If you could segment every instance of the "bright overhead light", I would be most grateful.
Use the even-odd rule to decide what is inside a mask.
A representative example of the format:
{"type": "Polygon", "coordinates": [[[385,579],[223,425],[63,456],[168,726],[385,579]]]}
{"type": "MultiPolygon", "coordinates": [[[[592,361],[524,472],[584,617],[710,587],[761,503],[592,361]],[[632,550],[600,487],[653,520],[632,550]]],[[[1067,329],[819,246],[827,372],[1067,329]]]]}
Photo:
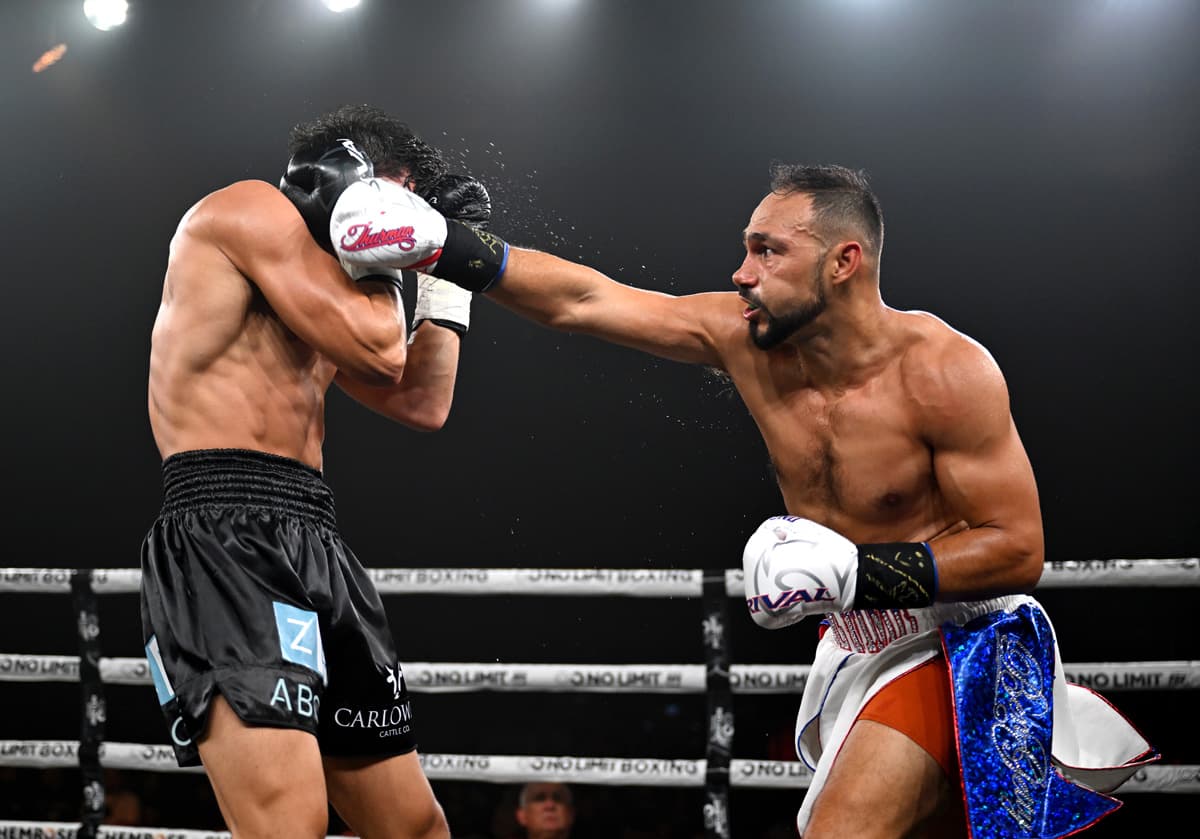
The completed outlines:
{"type": "Polygon", "coordinates": [[[356,7],[360,4],[360,0],[323,0],[325,6],[335,12],[342,12],[356,7]]]}
{"type": "Polygon", "coordinates": [[[103,31],[109,30],[125,22],[128,9],[127,0],[86,0],[83,4],[83,11],[89,22],[96,28],[103,31]]]}

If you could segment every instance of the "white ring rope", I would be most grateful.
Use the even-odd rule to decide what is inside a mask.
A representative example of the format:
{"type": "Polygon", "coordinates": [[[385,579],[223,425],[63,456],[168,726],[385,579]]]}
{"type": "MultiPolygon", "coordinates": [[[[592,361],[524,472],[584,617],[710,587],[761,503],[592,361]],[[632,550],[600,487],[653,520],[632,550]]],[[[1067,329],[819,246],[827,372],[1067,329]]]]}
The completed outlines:
{"type": "MultiPolygon", "coordinates": [[[[433,693],[483,692],[550,692],[692,694],[706,692],[704,665],[669,664],[532,664],[407,662],[403,664],[407,686],[414,692],[433,693]]],[[[1140,662],[1064,663],[1066,681],[1101,691],[1200,689],[1200,661],[1148,661],[1140,662]]],[[[733,664],[730,673],[731,690],[736,694],[797,694],[803,691],[810,669],[808,665],[733,664]]],[[[78,682],[79,656],[0,654],[0,682],[78,682]]],[[[152,685],[145,657],[103,658],[99,662],[100,677],[105,684],[152,685]]]]}
{"type": "MultiPolygon", "coordinates": [[[[622,758],[606,757],[420,754],[421,767],[432,781],[471,781],[510,784],[541,781],[601,785],[679,787],[703,787],[707,765],[704,759],[622,758]]],[[[163,772],[203,774],[203,767],[179,768],[171,746],[129,743],[106,742],[100,746],[100,763],[107,768],[163,772]]],[[[69,768],[77,765],[77,741],[45,740],[0,740],[0,766],[27,768],[69,768]]],[[[812,773],[799,761],[745,760],[731,760],[730,785],[748,788],[807,788],[812,773]]],[[[1145,765],[1121,787],[1121,792],[1200,792],[1200,765],[1145,765]]]]}
{"type": "MultiPolygon", "coordinates": [[[[503,594],[546,595],[668,597],[694,598],[701,596],[704,572],[698,569],[508,568],[367,568],[380,594],[493,595],[503,594]]],[[[1200,557],[1159,559],[1108,559],[1046,563],[1038,588],[1144,586],[1165,587],[1200,586],[1200,557]]],[[[0,568],[0,592],[69,593],[73,569],[57,568],[0,568]]],[[[139,591],[141,575],[139,568],[91,569],[93,588],[97,594],[133,593],[139,591]]],[[[742,570],[725,569],[726,592],[732,597],[744,597],[742,570]]]]}
{"type": "MultiPolygon", "coordinates": [[[[705,595],[705,571],[693,569],[487,569],[477,568],[431,569],[367,569],[380,594],[475,595],[513,594],[698,598],[705,595]]],[[[472,692],[703,693],[707,691],[705,665],[617,665],[449,663],[413,662],[405,664],[408,686],[415,692],[472,692]]],[[[460,780],[512,784],[540,780],[630,786],[705,787],[708,761],[687,759],[421,754],[421,765],[430,780],[460,780]]],[[[1200,558],[1118,559],[1047,563],[1039,587],[1200,586],[1200,558]]],[[[1101,690],[1200,689],[1200,661],[1160,661],[1064,664],[1067,681],[1101,690]]],[[[735,788],[807,788],[812,775],[801,762],[730,759],[728,784],[735,788]]],[[[800,693],[811,668],[803,665],[735,665],[730,665],[729,690],[741,694],[800,693]]],[[[100,742],[99,763],[106,768],[203,774],[203,767],[179,768],[172,748],[165,745],[100,742]]],[[[78,741],[0,740],[0,766],[43,768],[80,766],[78,741]]],[[[0,654],[0,681],[79,681],[79,656],[0,654]]],[[[1121,787],[1121,792],[1200,792],[1200,765],[1145,765],[1121,787]]],[[[0,593],[69,593],[75,570],[58,568],[0,568],[0,593]]],[[[144,658],[99,658],[99,679],[107,684],[146,685],[152,684],[144,658]]],[[[153,828],[100,827],[98,836],[134,839],[225,839],[229,833],[153,828]]],[[[90,569],[90,587],[97,594],[134,593],[140,589],[140,569],[90,569]]],[[[0,821],[0,837],[74,837],[79,823],[0,821]]],[[[745,595],[741,570],[724,570],[725,594],[738,599],[745,595]]]]}

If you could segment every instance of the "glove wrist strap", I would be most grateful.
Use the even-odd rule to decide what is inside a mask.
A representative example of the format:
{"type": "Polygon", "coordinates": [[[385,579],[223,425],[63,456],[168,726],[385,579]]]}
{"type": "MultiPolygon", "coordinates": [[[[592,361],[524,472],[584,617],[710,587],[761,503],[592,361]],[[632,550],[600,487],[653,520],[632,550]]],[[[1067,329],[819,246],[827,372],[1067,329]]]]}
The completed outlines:
{"type": "Polygon", "coordinates": [[[403,282],[402,277],[398,274],[378,272],[355,277],[355,282],[372,281],[388,283],[395,287],[399,292],[403,292],[403,282]]]}
{"type": "Polygon", "coordinates": [[[496,282],[506,266],[509,247],[507,243],[489,232],[471,227],[447,218],[447,234],[442,253],[432,271],[432,275],[449,281],[472,292],[485,292],[496,282]]]}
{"type": "Polygon", "coordinates": [[[427,317],[419,320],[414,324],[413,331],[415,332],[418,327],[427,322],[443,327],[457,333],[460,337],[465,335],[467,331],[467,327],[458,322],[446,319],[434,317],[427,317]]]}
{"type": "Polygon", "coordinates": [[[937,591],[937,571],[933,555],[927,543],[904,543],[858,544],[858,564],[853,609],[922,608],[933,604],[937,591]]]}

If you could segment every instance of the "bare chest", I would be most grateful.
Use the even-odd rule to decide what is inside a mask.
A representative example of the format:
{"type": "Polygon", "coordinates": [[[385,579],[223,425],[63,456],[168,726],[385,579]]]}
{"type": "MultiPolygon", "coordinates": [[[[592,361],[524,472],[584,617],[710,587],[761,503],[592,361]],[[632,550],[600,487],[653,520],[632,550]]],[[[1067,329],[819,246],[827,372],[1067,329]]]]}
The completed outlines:
{"type": "Polygon", "coordinates": [[[896,382],[884,378],[853,390],[831,395],[804,388],[770,394],[756,392],[746,401],[763,435],[789,512],[840,525],[846,532],[860,534],[864,539],[877,530],[891,532],[906,523],[930,518],[938,505],[931,453],[922,437],[914,411],[896,382]]]}

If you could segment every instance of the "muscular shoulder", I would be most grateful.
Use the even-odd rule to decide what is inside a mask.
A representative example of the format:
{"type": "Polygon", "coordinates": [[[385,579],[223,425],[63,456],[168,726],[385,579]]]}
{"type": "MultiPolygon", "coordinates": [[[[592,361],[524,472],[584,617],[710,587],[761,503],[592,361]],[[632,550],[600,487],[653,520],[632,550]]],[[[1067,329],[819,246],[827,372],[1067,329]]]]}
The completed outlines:
{"type": "Polygon", "coordinates": [[[290,202],[277,187],[264,181],[251,179],[235,182],[211,193],[202,201],[210,203],[228,213],[236,212],[243,208],[259,210],[275,210],[292,206],[290,202]]]}
{"type": "Polygon", "coordinates": [[[957,429],[990,427],[998,423],[1007,424],[1009,413],[1008,390],[1003,374],[991,353],[975,339],[953,328],[936,316],[925,312],[900,312],[901,324],[910,337],[900,362],[900,370],[906,392],[930,432],[951,434],[957,429]]]}
{"type": "Polygon", "coordinates": [[[188,212],[181,223],[181,229],[193,235],[229,246],[252,242],[258,247],[282,246],[292,236],[306,233],[303,220],[290,202],[275,186],[261,180],[246,180],[236,182],[210,193],[195,204],[188,212]]]}

